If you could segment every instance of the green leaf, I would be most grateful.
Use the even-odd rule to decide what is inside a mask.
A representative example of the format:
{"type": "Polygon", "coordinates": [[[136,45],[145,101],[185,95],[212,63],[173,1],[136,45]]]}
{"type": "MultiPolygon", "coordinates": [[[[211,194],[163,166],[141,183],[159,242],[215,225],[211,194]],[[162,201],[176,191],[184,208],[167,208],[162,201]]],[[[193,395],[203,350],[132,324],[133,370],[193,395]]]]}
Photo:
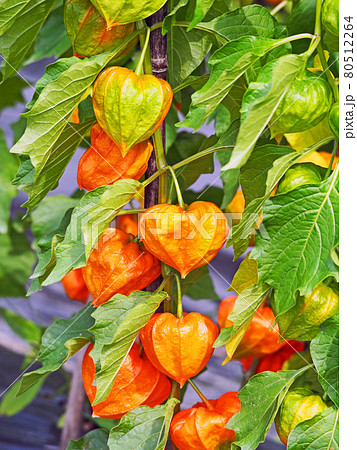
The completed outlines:
{"type": "Polygon", "coordinates": [[[65,71],[78,62],[78,58],[74,57],[64,58],[59,60],[54,63],[50,64],[46,67],[44,75],[36,82],[35,90],[32,98],[30,102],[26,105],[27,109],[31,109],[38,99],[41,93],[47,85],[48,85],[52,82],[57,80],[65,71]]]}
{"type": "Polygon", "coordinates": [[[13,221],[8,222],[8,232],[5,234],[0,234],[0,297],[25,297],[25,286],[32,271],[33,266],[35,262],[35,256],[31,249],[28,241],[23,229],[21,229],[21,224],[17,224],[13,221]]]}
{"type": "Polygon", "coordinates": [[[20,380],[16,381],[5,393],[2,398],[0,406],[0,416],[6,416],[10,417],[16,415],[25,408],[35,399],[39,392],[43,384],[47,377],[43,377],[40,381],[32,386],[32,387],[22,394],[18,396],[16,395],[20,385],[20,380]]]}
{"type": "Polygon", "coordinates": [[[78,204],[74,209],[71,215],[62,220],[61,233],[57,231],[52,242],[52,255],[51,262],[46,269],[46,276],[42,284],[44,286],[60,281],[70,270],[84,266],[86,263],[84,241],[81,228],[83,224],[88,218],[88,211],[99,202],[101,197],[106,190],[107,186],[103,186],[88,192],[85,196],[81,198],[78,204]],[[57,233],[59,236],[58,240],[56,237],[57,233]],[[64,240],[63,233],[65,229],[64,240]]]}
{"type": "Polygon", "coordinates": [[[339,324],[337,318],[331,318],[325,322],[321,327],[321,331],[312,341],[310,347],[311,355],[317,371],[319,375],[319,381],[326,392],[337,407],[339,403],[339,324]]]}
{"type": "Polygon", "coordinates": [[[205,299],[216,300],[220,299],[215,290],[212,279],[209,272],[208,266],[204,266],[190,272],[184,280],[181,280],[181,285],[182,293],[195,300],[205,299]]]}
{"type": "Polygon", "coordinates": [[[0,308],[0,314],[1,316],[16,334],[26,341],[36,344],[40,342],[42,334],[41,328],[31,321],[23,317],[22,316],[4,308],[0,308]]]}
{"type": "Polygon", "coordinates": [[[220,334],[215,342],[214,347],[225,345],[227,356],[224,362],[225,363],[232,359],[243,337],[246,332],[253,317],[257,309],[263,301],[268,293],[270,288],[267,284],[260,285],[254,284],[248,287],[241,292],[237,292],[238,295],[232,312],[229,316],[229,320],[233,321],[233,326],[222,329],[220,334]]]}
{"type": "MultiPolygon", "coordinates": [[[[293,2],[293,8],[287,22],[287,28],[290,36],[295,35],[302,33],[314,33],[315,20],[316,12],[316,2],[309,0],[298,0],[293,2]]],[[[308,48],[311,41],[310,39],[300,39],[297,41],[292,42],[294,53],[301,53],[305,52],[308,48]]]]}
{"type": "Polygon", "coordinates": [[[237,299],[229,318],[233,322],[232,326],[222,329],[219,336],[215,342],[214,347],[218,347],[224,345],[226,346],[227,357],[224,362],[224,364],[232,358],[252,319],[257,309],[264,299],[269,290],[269,286],[265,285],[261,286],[257,286],[258,278],[258,268],[256,260],[250,259],[248,253],[246,257],[241,263],[229,289],[237,294],[237,299]]]}
{"type": "Polygon", "coordinates": [[[5,80],[13,75],[20,67],[22,61],[29,50],[44,22],[57,0],[25,0],[17,6],[13,1],[5,0],[2,6],[1,15],[4,16],[0,22],[0,46],[2,55],[4,60],[1,66],[1,79],[5,80]]]}
{"type": "Polygon", "coordinates": [[[32,283],[27,293],[28,296],[42,289],[42,284],[50,274],[56,264],[56,257],[55,252],[57,245],[63,241],[68,226],[70,221],[73,210],[72,208],[67,210],[59,223],[58,227],[51,231],[37,242],[35,240],[35,245],[39,261],[38,262],[32,275],[31,274],[32,283]]]}
{"type": "Polygon", "coordinates": [[[222,170],[237,168],[244,166],[253,150],[257,140],[267,125],[277,107],[292,83],[305,64],[306,60],[306,55],[286,55],[270,63],[264,67],[258,76],[257,81],[250,84],[244,96],[241,112],[241,125],[234,150],[230,161],[222,170]]]}
{"type": "Polygon", "coordinates": [[[189,26],[188,31],[190,30],[205,18],[206,15],[213,4],[215,0],[196,0],[196,4],[195,7],[193,20],[191,22],[189,26]]]}
{"type": "Polygon", "coordinates": [[[28,85],[26,81],[19,77],[15,77],[5,80],[0,86],[0,112],[3,108],[17,105],[15,104],[19,102],[23,103],[24,99],[22,92],[23,88],[28,87],[28,85]]]}
{"type": "Polygon", "coordinates": [[[0,159],[1,163],[0,182],[0,233],[7,233],[8,229],[8,222],[10,218],[10,207],[12,199],[17,195],[16,187],[12,186],[11,182],[17,172],[18,164],[18,159],[9,153],[3,131],[0,128],[0,159]]]}
{"type": "Polygon", "coordinates": [[[91,431],[84,436],[74,442],[72,439],[67,447],[67,450],[82,450],[86,449],[105,450],[109,450],[107,443],[109,435],[109,432],[103,428],[99,428],[91,431]]]}
{"type": "Polygon", "coordinates": [[[164,292],[152,293],[140,291],[135,291],[127,297],[118,293],[108,301],[96,308],[92,315],[96,321],[90,331],[95,335],[95,349],[101,346],[100,359],[100,365],[101,369],[96,375],[96,381],[97,391],[94,405],[99,403],[107,397],[113,385],[116,376],[123,362],[138,334],[143,327],[149,320],[161,303],[168,295],[164,292]]]}
{"type": "MultiPolygon", "coordinates": [[[[178,162],[202,151],[206,146],[210,147],[210,143],[213,142],[211,138],[207,139],[207,137],[200,133],[192,134],[184,131],[179,133],[178,134],[175,141],[167,153],[167,160],[170,165],[173,165],[178,162]]],[[[183,191],[193,184],[202,174],[214,172],[213,156],[211,153],[206,156],[198,159],[178,170],[176,174],[180,183],[180,186],[183,191]]]]}
{"type": "Polygon", "coordinates": [[[266,435],[288,390],[294,381],[310,367],[308,366],[298,370],[271,372],[267,371],[253,376],[238,394],[241,404],[241,411],[231,418],[226,427],[235,431],[237,439],[236,444],[243,450],[249,450],[257,448],[258,444],[264,441],[266,435]]]}
{"type": "Polygon", "coordinates": [[[171,147],[174,142],[176,138],[177,132],[177,128],[175,125],[178,121],[178,114],[175,106],[173,105],[172,105],[167,115],[165,120],[166,132],[166,148],[167,150],[171,147]]]}
{"type": "Polygon", "coordinates": [[[1,4],[0,27],[0,35],[2,36],[13,24],[16,20],[22,9],[26,8],[26,2],[16,2],[15,4],[13,0],[2,0],[1,4]]]}
{"type": "Polygon", "coordinates": [[[27,119],[27,127],[24,134],[11,150],[14,153],[19,153],[30,156],[32,164],[36,170],[34,178],[38,177],[54,149],[53,143],[57,141],[60,135],[63,131],[73,111],[92,84],[102,67],[112,57],[101,55],[79,61],[60,74],[58,78],[46,85],[31,110],[24,114],[27,119]]]}
{"type": "MultiPolygon", "coordinates": [[[[27,121],[25,118],[20,116],[18,120],[10,125],[13,131],[13,142],[15,143],[18,141],[25,131],[26,127],[27,121]]],[[[26,157],[29,159],[30,159],[27,155],[26,157]]],[[[20,158],[21,160],[21,155],[20,158]]]]}
{"type": "Polygon", "coordinates": [[[331,138],[327,138],[300,152],[295,151],[288,147],[272,145],[265,145],[255,148],[250,157],[247,163],[241,170],[241,176],[240,180],[246,202],[244,212],[240,223],[232,228],[231,235],[227,243],[227,247],[233,245],[235,255],[235,259],[245,252],[248,246],[251,234],[254,232],[255,226],[260,216],[264,204],[270,196],[274,188],[287,170],[306,155],[329,142],[331,138]]]}
{"type": "Polygon", "coordinates": [[[63,6],[53,9],[47,19],[40,31],[34,43],[34,50],[32,55],[26,60],[26,64],[29,64],[40,60],[40,59],[52,57],[59,58],[60,56],[71,48],[71,43],[65,29],[63,17],[63,6]]]}
{"type": "Polygon", "coordinates": [[[33,183],[19,186],[20,189],[27,193],[29,198],[22,206],[27,207],[29,213],[42,201],[49,191],[55,189],[58,185],[58,183],[73,155],[87,133],[95,123],[95,119],[91,119],[83,123],[77,124],[67,124],[59,137],[50,150],[50,155],[45,164],[37,174],[36,179],[33,183]]]}
{"type": "Polygon", "coordinates": [[[193,94],[192,99],[192,104],[188,116],[179,125],[196,129],[200,128],[217,106],[225,97],[236,82],[244,73],[249,68],[279,42],[278,40],[269,39],[252,36],[243,36],[236,40],[226,44],[215,52],[208,61],[210,69],[210,77],[208,81],[200,90],[193,94]]]}
{"type": "Polygon", "coordinates": [[[254,259],[250,259],[250,253],[248,253],[244,260],[240,264],[239,268],[234,276],[231,284],[227,291],[232,291],[237,293],[241,293],[247,288],[254,284],[258,284],[258,264],[254,259]]]}
{"type": "Polygon", "coordinates": [[[169,78],[168,80],[172,88],[174,88],[181,84],[203,61],[212,46],[212,37],[206,32],[194,29],[189,32],[180,27],[173,27],[168,33],[168,70],[169,78]]]}
{"type": "Polygon", "coordinates": [[[178,11],[182,8],[187,5],[189,0],[176,0],[175,5],[173,5],[173,0],[169,0],[168,2],[169,8],[169,12],[165,18],[163,22],[162,33],[164,35],[171,29],[176,21],[176,16],[178,11]]]}
{"type": "Polygon", "coordinates": [[[22,377],[21,384],[18,394],[19,395],[26,391],[36,384],[40,379],[57,370],[74,354],[87,343],[93,339],[93,336],[89,329],[93,324],[94,320],[91,315],[94,309],[92,305],[88,305],[78,312],[68,320],[60,319],[55,321],[48,327],[43,335],[40,350],[37,359],[42,362],[43,366],[36,370],[26,374],[22,377]]]}
{"type": "Polygon", "coordinates": [[[120,211],[135,195],[140,193],[141,187],[141,183],[138,181],[130,179],[123,179],[117,181],[111,185],[105,187],[97,201],[90,209],[86,209],[83,214],[87,213],[85,222],[83,223],[84,216],[82,214],[82,230],[85,243],[85,250],[87,258],[97,243],[101,235],[120,211]]]}
{"type": "MultiPolygon", "coordinates": [[[[215,156],[220,161],[221,167],[229,162],[231,155],[238,133],[240,124],[239,120],[234,120],[230,125],[226,132],[222,135],[218,141],[218,145],[222,147],[231,147],[217,152],[216,152],[215,156]]],[[[220,177],[222,181],[224,190],[224,194],[221,205],[220,204],[221,209],[226,208],[230,202],[231,202],[237,191],[239,186],[239,176],[240,172],[239,169],[232,169],[227,171],[220,173],[220,177]]]]}
{"type": "Polygon", "coordinates": [[[227,13],[215,18],[211,22],[199,24],[201,28],[214,31],[231,41],[235,40],[243,36],[257,36],[267,38],[273,38],[275,33],[274,26],[274,21],[268,10],[258,5],[250,5],[227,13]]]}
{"type": "Polygon", "coordinates": [[[223,189],[216,186],[210,186],[205,188],[199,192],[191,190],[187,190],[183,193],[183,197],[186,204],[190,204],[197,200],[198,198],[202,201],[208,201],[213,203],[220,207],[223,197],[223,189]]]}
{"type": "Polygon", "coordinates": [[[317,284],[329,276],[337,277],[338,268],[332,260],[331,253],[338,243],[338,195],[336,181],[338,174],[338,169],[329,179],[319,185],[307,185],[299,187],[286,194],[276,196],[267,201],[263,210],[264,235],[258,234],[256,238],[256,246],[252,252],[252,258],[257,259],[259,267],[259,281],[268,283],[274,289],[274,299],[276,307],[276,315],[280,315],[294,306],[297,289],[302,296],[312,291],[317,284]]]}
{"type": "Polygon", "coordinates": [[[49,274],[55,261],[55,249],[58,243],[63,241],[66,230],[70,220],[73,209],[78,203],[79,199],[70,198],[63,195],[46,197],[32,214],[32,231],[34,234],[34,246],[36,250],[39,261],[31,277],[33,281],[27,295],[29,295],[41,289],[41,283],[49,274]]]}
{"type": "Polygon", "coordinates": [[[110,450],[121,450],[125,448],[132,448],[144,450],[147,449],[164,450],[167,441],[171,419],[174,413],[175,406],[180,402],[173,398],[168,400],[165,405],[156,406],[153,408],[146,406],[139,407],[128,413],[122,418],[118,426],[111,430],[108,442],[110,450]]]}
{"type": "Polygon", "coordinates": [[[39,242],[44,239],[49,235],[51,236],[58,227],[64,216],[67,211],[68,210],[75,207],[78,203],[80,199],[68,197],[64,195],[54,195],[44,199],[35,211],[31,214],[32,222],[32,229],[35,239],[35,247],[38,247],[39,242]]]}
{"type": "Polygon", "coordinates": [[[293,429],[288,438],[288,450],[299,450],[303,448],[309,450],[337,450],[339,447],[339,413],[335,408],[331,407],[317,414],[311,419],[300,423],[295,427],[293,429]]]}

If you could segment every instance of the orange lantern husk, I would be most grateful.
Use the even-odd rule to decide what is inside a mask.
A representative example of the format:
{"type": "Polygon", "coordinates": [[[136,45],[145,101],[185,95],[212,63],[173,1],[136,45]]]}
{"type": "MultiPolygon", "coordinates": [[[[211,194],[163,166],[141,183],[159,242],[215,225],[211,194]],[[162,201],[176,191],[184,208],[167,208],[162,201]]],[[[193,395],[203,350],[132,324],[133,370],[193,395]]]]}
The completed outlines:
{"type": "MultiPolygon", "coordinates": [[[[120,419],[123,415],[137,407],[142,405],[146,405],[152,407],[160,404],[168,398],[171,390],[171,384],[167,377],[162,374],[153,366],[145,355],[140,355],[140,348],[138,344],[134,343],[115,378],[115,380],[107,398],[103,401],[93,406],[92,405],[93,416],[115,419],[120,419]]],[[[93,348],[91,343],[87,349],[83,358],[82,369],[82,375],[84,387],[91,405],[95,398],[97,387],[93,385],[95,378],[95,365],[90,353],[93,348]]]]}
{"type": "Polygon", "coordinates": [[[82,156],[78,164],[77,181],[80,189],[84,188],[89,191],[104,185],[109,185],[121,179],[132,179],[139,180],[145,172],[148,166],[148,162],[153,149],[152,144],[147,140],[140,143],[131,148],[125,156],[123,156],[120,148],[97,123],[91,128],[91,146],[82,156]]]}
{"type": "Polygon", "coordinates": [[[185,316],[181,319],[170,313],[161,313],[153,315],[147,324],[141,331],[140,338],[146,353],[152,364],[159,370],[166,375],[177,381],[182,387],[188,379],[196,375],[205,367],[213,352],[213,345],[218,335],[218,327],[206,316],[196,313],[183,314],[185,316]]]}
{"type": "Polygon", "coordinates": [[[133,235],[136,236],[138,235],[138,218],[136,214],[124,214],[117,217],[117,228],[125,232],[133,235]]]}
{"type": "Polygon", "coordinates": [[[85,282],[82,273],[82,268],[72,270],[63,277],[61,281],[66,293],[69,298],[75,300],[80,301],[85,303],[87,301],[89,293],[85,282]]]}
{"type": "Polygon", "coordinates": [[[224,394],[218,400],[209,400],[214,409],[210,409],[202,403],[198,403],[191,408],[181,411],[175,415],[171,423],[170,430],[171,439],[176,447],[180,450],[217,450],[230,443],[236,440],[234,431],[224,427],[233,415],[239,412],[241,404],[236,392],[229,392],[224,394]]]}
{"type": "Polygon", "coordinates": [[[90,254],[86,266],[82,268],[84,278],[89,291],[93,298],[93,305],[98,306],[111,298],[114,294],[122,294],[128,296],[131,292],[143,289],[161,275],[161,264],[155,257],[146,250],[142,244],[133,242],[134,236],[117,229],[108,228],[102,235],[97,245],[90,254]]]}
{"type": "Polygon", "coordinates": [[[193,202],[186,210],[179,206],[165,203],[153,206],[147,209],[145,213],[141,215],[139,222],[139,233],[146,248],[155,256],[162,261],[178,270],[184,279],[190,271],[205,265],[215,257],[226,241],[229,230],[227,219],[222,211],[213,203],[201,201],[193,202]]]}

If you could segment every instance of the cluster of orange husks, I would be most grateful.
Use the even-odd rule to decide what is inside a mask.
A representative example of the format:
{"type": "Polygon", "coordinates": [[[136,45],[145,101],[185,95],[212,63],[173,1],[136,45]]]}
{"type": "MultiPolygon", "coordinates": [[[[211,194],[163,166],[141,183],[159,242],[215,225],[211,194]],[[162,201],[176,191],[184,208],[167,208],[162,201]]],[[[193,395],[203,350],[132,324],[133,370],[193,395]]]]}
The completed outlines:
{"type": "MultiPolygon", "coordinates": [[[[285,362],[291,358],[295,353],[304,350],[304,343],[296,341],[280,340],[279,329],[277,324],[272,327],[275,321],[275,317],[272,309],[263,303],[256,311],[247,329],[234,354],[233,358],[240,360],[245,370],[249,369],[254,360],[258,360],[255,370],[255,374],[268,370],[275,372],[282,369],[285,362]]],[[[228,318],[233,310],[237,297],[233,296],[223,299],[220,305],[218,315],[218,322],[221,329],[232,326],[233,322],[228,318]]]]}
{"type": "MultiPolygon", "coordinates": [[[[136,214],[120,215],[117,220],[117,228],[107,228],[88,258],[86,266],[72,271],[62,279],[68,297],[85,302],[89,293],[93,299],[92,304],[97,307],[111,299],[116,294],[128,295],[146,287],[161,275],[161,262],[165,263],[177,270],[184,279],[191,271],[208,263],[214,258],[226,241],[229,229],[227,220],[223,212],[214,203],[198,201],[184,208],[169,204],[159,204],[147,209],[139,220],[136,214]]],[[[96,366],[91,354],[94,345],[89,345],[83,359],[83,383],[95,416],[118,419],[140,405],[155,406],[165,401],[171,393],[171,378],[183,386],[189,378],[196,376],[205,367],[213,352],[213,345],[219,333],[219,329],[209,317],[198,313],[185,314],[180,318],[170,313],[155,313],[140,333],[141,346],[135,343],[126,357],[116,377],[110,393],[105,400],[93,405],[96,394],[96,366]]],[[[164,120],[172,101],[171,87],[163,80],[158,81],[163,92],[162,101],[157,107],[160,113],[151,122],[148,129],[138,124],[141,134],[137,136],[115,127],[115,123],[102,112],[106,107],[106,99],[100,90],[110,88],[111,83],[137,83],[140,89],[157,88],[157,81],[151,76],[139,76],[125,68],[106,69],[97,79],[93,93],[93,104],[98,123],[91,129],[91,146],[83,155],[79,162],[77,178],[79,187],[91,190],[126,179],[140,179],[146,171],[153,147],[148,139],[164,120]]],[[[171,436],[178,449],[212,449],[235,439],[234,431],[224,428],[228,421],[241,407],[236,392],[230,392],[217,399],[198,404],[177,414],[171,423],[171,436]]],[[[141,101],[146,100],[143,92],[141,101]]]]}
{"type": "MultiPolygon", "coordinates": [[[[135,214],[120,215],[117,219],[117,228],[108,228],[102,235],[96,247],[89,256],[85,267],[71,271],[62,279],[67,295],[71,298],[85,302],[90,293],[96,308],[117,294],[129,295],[148,286],[161,275],[161,264],[165,263],[174,268],[185,278],[191,271],[210,262],[226,242],[228,231],[228,224],[223,212],[214,203],[197,201],[184,208],[166,203],[150,207],[139,217],[135,214]]],[[[171,313],[155,313],[140,332],[141,347],[135,342],[116,376],[111,392],[104,401],[94,405],[96,368],[90,353],[93,347],[89,345],[83,359],[83,382],[95,416],[118,419],[140,405],[155,406],[165,401],[171,393],[171,379],[177,381],[181,386],[204,369],[212,354],[219,330],[212,320],[200,313],[191,313],[178,317],[171,313]]],[[[125,179],[139,180],[146,171],[153,148],[148,138],[148,130],[142,129],[143,140],[122,130],[113,137],[108,131],[114,129],[113,123],[102,115],[100,108],[106,108],[105,99],[100,96],[100,79],[107,85],[110,81],[104,71],[96,82],[93,95],[94,107],[98,121],[91,130],[91,146],[80,159],[77,178],[79,187],[91,190],[125,179]]],[[[176,414],[171,423],[170,432],[173,443],[179,450],[214,449],[224,448],[235,440],[234,432],[226,427],[229,419],[241,409],[237,392],[228,392],[216,400],[206,400],[176,414]]],[[[304,349],[303,342],[280,340],[279,331],[272,309],[263,303],[256,312],[233,357],[240,360],[245,370],[249,369],[254,361],[255,374],[266,370],[278,371],[293,354],[304,349]]],[[[157,108],[161,112],[149,126],[152,134],[164,120],[172,100],[171,87],[160,79],[164,91],[162,103],[157,108]]],[[[228,297],[220,303],[218,321],[220,329],[232,326],[229,316],[235,305],[236,297],[228,297]]],[[[243,213],[245,203],[242,191],[238,191],[226,212],[243,213]]],[[[137,75],[125,72],[120,68],[110,68],[111,74],[119,81],[128,77],[133,81],[137,75]]],[[[310,156],[321,159],[323,155],[310,156]]]]}

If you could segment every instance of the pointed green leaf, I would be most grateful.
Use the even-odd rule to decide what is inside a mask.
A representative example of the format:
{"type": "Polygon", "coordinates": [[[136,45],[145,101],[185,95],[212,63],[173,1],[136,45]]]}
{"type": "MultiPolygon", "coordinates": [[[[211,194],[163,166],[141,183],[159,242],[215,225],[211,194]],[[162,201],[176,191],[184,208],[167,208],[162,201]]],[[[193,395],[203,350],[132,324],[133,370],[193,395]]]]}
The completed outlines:
{"type": "Polygon", "coordinates": [[[4,60],[1,65],[1,79],[4,80],[14,75],[20,67],[22,61],[28,52],[44,22],[57,0],[25,0],[20,3],[6,0],[1,3],[0,38],[0,43],[1,53],[4,60]]]}
{"type": "Polygon", "coordinates": [[[256,238],[256,246],[252,252],[252,258],[257,259],[259,267],[259,281],[268,283],[274,289],[274,297],[276,308],[276,315],[280,315],[294,306],[297,289],[302,296],[312,291],[317,284],[329,276],[337,277],[338,269],[331,256],[332,251],[338,243],[338,197],[337,184],[338,170],[336,170],[329,179],[319,185],[307,185],[299,187],[286,194],[276,196],[267,201],[263,210],[264,233],[259,233],[256,238]]]}
{"type": "Polygon", "coordinates": [[[38,394],[42,386],[46,379],[44,376],[40,381],[32,386],[32,387],[22,394],[18,396],[16,395],[20,385],[20,380],[17,381],[3,394],[2,399],[0,406],[0,416],[12,416],[17,414],[30,404],[34,400],[38,394]]]}
{"type": "Polygon", "coordinates": [[[108,301],[99,306],[92,315],[95,320],[95,324],[90,330],[95,336],[95,349],[99,345],[101,349],[100,358],[100,364],[101,368],[100,372],[96,374],[96,381],[97,391],[94,404],[98,404],[107,397],[113,385],[116,376],[135,339],[142,328],[149,320],[161,303],[168,295],[164,292],[152,293],[139,291],[135,291],[128,297],[118,294],[108,301]]]}
{"type": "Polygon", "coordinates": [[[245,7],[234,10],[215,18],[210,22],[200,24],[200,27],[217,32],[218,33],[231,41],[235,40],[243,36],[257,36],[267,38],[275,38],[274,22],[273,18],[267,9],[262,7],[259,5],[250,5],[245,7]]]}
{"type": "Polygon", "coordinates": [[[168,62],[169,66],[168,73],[169,77],[168,80],[172,88],[174,88],[181,84],[203,61],[212,46],[212,37],[206,32],[194,29],[189,32],[180,27],[173,27],[168,33],[168,62]]]}
{"type": "Polygon", "coordinates": [[[40,327],[30,320],[25,318],[20,315],[13,312],[13,311],[2,308],[0,308],[0,315],[17,335],[23,339],[31,343],[40,343],[42,332],[40,327]]]}
{"type": "Polygon", "coordinates": [[[249,253],[240,265],[231,285],[230,290],[234,290],[237,295],[237,299],[233,309],[228,318],[233,322],[232,326],[222,329],[220,334],[215,342],[214,347],[225,345],[227,354],[227,358],[225,359],[224,363],[228,362],[232,358],[250,323],[257,309],[263,301],[269,291],[270,287],[265,284],[260,286],[257,284],[258,278],[258,266],[256,261],[249,258],[249,253]]]}
{"type": "Polygon", "coordinates": [[[110,223],[118,214],[125,205],[137,194],[141,195],[141,182],[131,179],[121,179],[112,184],[113,185],[106,186],[97,202],[89,209],[87,211],[86,221],[82,221],[82,230],[84,238],[86,255],[88,257],[92,250],[94,248],[103,232],[107,229],[110,223]]]}
{"type": "Polygon", "coordinates": [[[249,87],[244,96],[241,112],[242,116],[241,121],[241,126],[230,162],[221,170],[227,170],[244,166],[248,160],[259,137],[267,126],[277,107],[292,83],[301,70],[306,62],[306,55],[286,55],[270,63],[263,68],[259,74],[256,82],[250,83],[249,87]]]}
{"type": "Polygon", "coordinates": [[[50,155],[45,164],[36,177],[36,179],[33,183],[19,186],[19,188],[28,194],[29,198],[22,206],[27,207],[29,213],[42,201],[49,191],[56,188],[61,177],[69,162],[88,131],[89,131],[95,122],[94,119],[79,124],[67,124],[57,141],[53,145],[50,151],[50,155]]]}
{"type": "Polygon", "coordinates": [[[121,450],[124,448],[134,448],[140,450],[151,449],[160,450],[164,450],[168,436],[170,424],[174,412],[175,406],[180,402],[173,398],[168,400],[166,404],[152,408],[145,406],[139,407],[128,413],[122,418],[119,424],[111,430],[108,442],[110,450],[121,450]]]}
{"type": "Polygon", "coordinates": [[[26,65],[40,60],[44,58],[54,57],[59,58],[60,56],[71,48],[71,43],[65,29],[63,17],[63,4],[59,7],[55,7],[51,12],[36,38],[34,45],[34,50],[31,56],[25,61],[26,65]]]}
{"type": "Polygon", "coordinates": [[[193,20],[191,22],[189,26],[188,31],[190,30],[205,18],[206,15],[213,4],[215,0],[196,0],[196,4],[195,7],[193,20]]]}
{"type": "Polygon", "coordinates": [[[10,183],[16,174],[19,162],[17,157],[9,153],[3,131],[0,128],[0,159],[1,163],[0,182],[0,233],[7,233],[8,229],[8,222],[10,218],[10,207],[12,199],[17,196],[17,189],[10,183]]]}
{"type": "Polygon", "coordinates": [[[321,331],[312,341],[310,347],[311,355],[317,371],[319,375],[319,380],[324,389],[336,406],[339,406],[339,324],[335,317],[325,322],[321,327],[321,331]]]}
{"type": "Polygon", "coordinates": [[[27,373],[23,376],[18,394],[22,394],[36,384],[40,379],[57,370],[77,351],[87,343],[93,339],[93,336],[89,329],[93,324],[94,320],[91,315],[94,309],[92,305],[88,305],[68,320],[60,319],[55,321],[48,327],[43,336],[39,353],[38,360],[42,362],[42,367],[34,371],[27,373]],[[74,341],[77,337],[79,344],[75,347],[74,341]],[[67,341],[71,341],[70,349],[66,345],[67,341]]]}
{"type": "MultiPolygon", "coordinates": [[[[95,189],[89,192],[81,198],[78,204],[71,213],[67,211],[67,216],[63,222],[61,228],[60,233],[56,232],[61,237],[55,242],[52,241],[52,255],[51,260],[46,269],[46,273],[41,285],[48,285],[60,281],[70,270],[84,266],[86,263],[85,251],[81,226],[88,220],[88,212],[92,207],[98,203],[101,197],[106,190],[107,186],[103,186],[95,189]],[[63,232],[65,229],[65,234],[63,240],[63,232]]],[[[55,234],[54,239],[57,239],[55,234]]]]}
{"type": "Polygon", "coordinates": [[[109,450],[107,443],[109,435],[109,431],[103,428],[98,428],[100,429],[95,429],[91,431],[79,439],[75,441],[71,440],[67,446],[67,450],[82,450],[86,449],[105,450],[109,450]]]}
{"type": "Polygon", "coordinates": [[[32,164],[36,170],[35,179],[38,177],[54,149],[52,144],[57,141],[60,135],[63,131],[73,111],[80,101],[83,96],[90,87],[103,66],[111,57],[100,55],[89,59],[81,60],[72,65],[66,70],[62,72],[58,78],[46,85],[31,110],[24,114],[27,119],[27,127],[24,134],[11,150],[14,153],[19,153],[30,156],[32,164]]]}
{"type": "Polygon", "coordinates": [[[226,427],[235,431],[237,439],[236,444],[243,450],[249,450],[257,448],[258,444],[263,442],[267,433],[288,390],[295,380],[307,370],[311,366],[307,366],[301,369],[285,371],[272,372],[266,371],[252,377],[239,393],[238,396],[241,401],[241,411],[231,418],[226,427]]]}
{"type": "Polygon", "coordinates": [[[295,151],[288,147],[272,145],[270,144],[255,148],[247,163],[241,170],[241,182],[246,203],[243,215],[240,223],[232,228],[231,235],[227,243],[227,246],[233,245],[236,259],[245,252],[248,246],[251,234],[254,232],[255,226],[261,214],[264,203],[267,201],[276,185],[288,169],[290,167],[308,154],[326,144],[332,139],[327,138],[300,152],[295,151]]]}
{"type": "Polygon", "coordinates": [[[339,413],[335,408],[331,407],[315,415],[312,419],[299,423],[292,431],[289,436],[287,450],[298,450],[302,449],[309,450],[338,450],[339,446],[339,413]]]}
{"type": "Polygon", "coordinates": [[[35,260],[35,256],[31,248],[21,223],[17,223],[13,221],[9,221],[6,234],[0,234],[0,297],[25,297],[25,286],[32,271],[35,260]]]}
{"type": "Polygon", "coordinates": [[[202,126],[218,105],[225,97],[237,81],[244,73],[249,68],[272,48],[277,44],[278,40],[269,39],[252,36],[244,36],[235,41],[229,42],[215,52],[209,59],[210,73],[210,77],[208,81],[200,90],[193,94],[192,99],[192,103],[189,113],[184,121],[180,122],[180,125],[192,128],[196,130],[202,126]]]}
{"type": "Polygon", "coordinates": [[[25,80],[19,77],[13,77],[3,82],[0,86],[0,112],[3,108],[16,105],[17,102],[24,102],[24,98],[22,92],[23,88],[28,87],[28,85],[25,80]]]}

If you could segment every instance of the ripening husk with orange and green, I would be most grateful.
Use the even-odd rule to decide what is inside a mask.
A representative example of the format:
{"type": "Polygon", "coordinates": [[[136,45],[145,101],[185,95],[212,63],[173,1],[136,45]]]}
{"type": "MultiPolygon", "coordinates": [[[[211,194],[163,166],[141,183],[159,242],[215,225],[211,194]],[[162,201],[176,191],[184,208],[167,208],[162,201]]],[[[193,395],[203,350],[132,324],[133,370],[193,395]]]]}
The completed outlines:
{"type": "Polygon", "coordinates": [[[285,313],[278,316],[277,319],[281,335],[286,339],[294,339],[302,341],[312,340],[320,331],[320,325],[328,319],[338,313],[339,307],[339,295],[333,288],[320,282],[310,294],[298,297],[295,305],[285,313]]]}
{"type": "Polygon", "coordinates": [[[131,70],[124,67],[110,67],[101,73],[94,84],[93,97],[93,106],[96,117],[99,124],[121,148],[124,155],[135,145],[151,137],[163,122],[171,106],[173,95],[170,85],[164,80],[157,78],[152,75],[137,75],[131,70]]]}
{"type": "MultiPolygon", "coordinates": [[[[135,23],[121,24],[108,28],[104,19],[89,0],[66,0],[64,7],[64,21],[67,33],[72,44],[74,56],[81,58],[88,57],[112,50],[119,46],[121,42],[131,34],[135,28],[135,23]]],[[[135,47],[138,39],[133,38],[126,46],[122,53],[123,55],[135,47]]]]}

